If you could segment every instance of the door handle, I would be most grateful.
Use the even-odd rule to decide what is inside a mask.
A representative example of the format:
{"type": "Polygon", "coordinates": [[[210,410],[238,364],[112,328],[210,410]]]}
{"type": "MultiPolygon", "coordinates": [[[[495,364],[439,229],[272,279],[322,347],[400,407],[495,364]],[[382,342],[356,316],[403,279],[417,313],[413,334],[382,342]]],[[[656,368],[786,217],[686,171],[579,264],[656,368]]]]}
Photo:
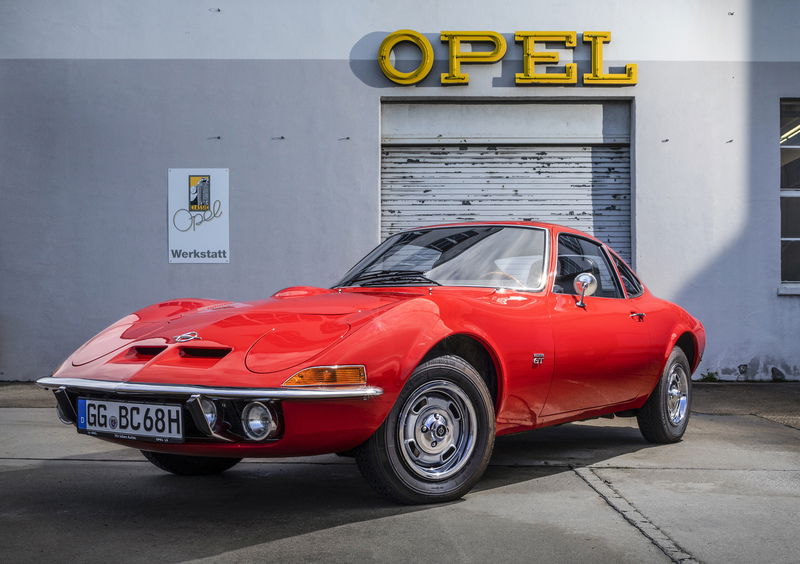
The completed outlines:
{"type": "Polygon", "coordinates": [[[643,321],[646,316],[646,314],[642,312],[633,312],[630,314],[630,318],[638,318],[638,321],[643,321]]]}

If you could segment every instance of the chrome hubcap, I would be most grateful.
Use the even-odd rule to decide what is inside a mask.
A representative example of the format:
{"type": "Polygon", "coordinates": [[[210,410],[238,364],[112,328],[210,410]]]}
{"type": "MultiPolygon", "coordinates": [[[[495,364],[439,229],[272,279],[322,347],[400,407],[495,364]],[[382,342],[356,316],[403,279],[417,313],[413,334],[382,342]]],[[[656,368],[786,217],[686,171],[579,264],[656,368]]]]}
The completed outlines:
{"type": "Polygon", "coordinates": [[[687,374],[681,365],[676,363],[671,368],[668,379],[668,384],[666,388],[666,400],[669,422],[674,426],[680,425],[686,417],[688,405],[688,399],[689,387],[687,374]]]}
{"type": "Polygon", "coordinates": [[[404,461],[410,470],[418,476],[430,480],[443,480],[459,471],[467,462],[474,449],[477,423],[474,409],[470,400],[460,388],[449,381],[439,380],[427,383],[416,390],[408,399],[402,408],[398,422],[398,434],[400,450],[404,461]]]}

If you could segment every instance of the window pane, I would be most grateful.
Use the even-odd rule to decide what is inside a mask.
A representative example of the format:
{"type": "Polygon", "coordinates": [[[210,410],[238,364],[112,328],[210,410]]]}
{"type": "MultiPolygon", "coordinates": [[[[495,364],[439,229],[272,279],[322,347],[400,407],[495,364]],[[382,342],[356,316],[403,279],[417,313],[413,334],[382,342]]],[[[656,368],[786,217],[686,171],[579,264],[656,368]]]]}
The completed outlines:
{"type": "Polygon", "coordinates": [[[784,189],[800,188],[800,149],[781,148],[781,188],[784,189]]]}
{"type": "Polygon", "coordinates": [[[613,257],[628,296],[631,298],[639,296],[643,291],[641,284],[637,278],[633,273],[615,254],[613,257]]]}
{"type": "Polygon", "coordinates": [[[800,282],[800,241],[781,241],[781,259],[782,281],[787,282],[800,282]]]}
{"type": "Polygon", "coordinates": [[[584,272],[592,273],[598,281],[598,288],[594,295],[600,297],[621,298],[622,294],[610,265],[600,246],[582,238],[561,234],[559,236],[557,270],[553,291],[558,293],[575,295],[574,280],[577,275],[584,272]]]}
{"type": "Polygon", "coordinates": [[[539,290],[544,285],[546,233],[543,229],[535,228],[492,226],[463,226],[409,231],[391,237],[349,271],[338,285],[425,285],[425,278],[442,285],[515,288],[525,290],[539,290]],[[410,274],[424,275],[422,279],[410,274]],[[403,273],[409,273],[405,279],[403,273]]]}
{"type": "Polygon", "coordinates": [[[800,197],[784,197],[781,198],[781,237],[786,238],[800,238],[800,197]]]}
{"type": "Polygon", "coordinates": [[[800,101],[781,101],[780,135],[780,141],[781,145],[796,145],[800,146],[800,101]]]}

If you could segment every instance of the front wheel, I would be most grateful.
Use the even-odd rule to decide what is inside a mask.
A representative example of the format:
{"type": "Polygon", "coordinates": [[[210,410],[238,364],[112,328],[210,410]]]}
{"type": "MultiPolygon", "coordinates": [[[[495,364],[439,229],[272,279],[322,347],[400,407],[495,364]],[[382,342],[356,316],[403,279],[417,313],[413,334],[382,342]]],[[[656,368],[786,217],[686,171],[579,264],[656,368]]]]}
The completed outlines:
{"type": "Polygon", "coordinates": [[[387,418],[371,438],[356,451],[356,459],[360,470],[370,484],[380,493],[398,502],[412,504],[444,502],[460,498],[470,490],[486,470],[494,445],[495,423],[493,403],[486,384],[474,367],[460,357],[448,355],[430,360],[417,367],[404,387],[387,418]]]}
{"type": "Polygon", "coordinates": [[[141,452],[147,460],[157,467],[168,472],[179,475],[209,475],[222,473],[237,464],[242,458],[207,457],[180,455],[149,451],[142,450],[141,452]]]}
{"type": "Polygon", "coordinates": [[[643,407],[637,412],[637,419],[641,433],[647,441],[655,443],[672,443],[680,441],[687,427],[690,415],[691,401],[691,370],[687,357],[681,348],[675,347],[670,355],[660,379],[654,390],[643,407]]]}

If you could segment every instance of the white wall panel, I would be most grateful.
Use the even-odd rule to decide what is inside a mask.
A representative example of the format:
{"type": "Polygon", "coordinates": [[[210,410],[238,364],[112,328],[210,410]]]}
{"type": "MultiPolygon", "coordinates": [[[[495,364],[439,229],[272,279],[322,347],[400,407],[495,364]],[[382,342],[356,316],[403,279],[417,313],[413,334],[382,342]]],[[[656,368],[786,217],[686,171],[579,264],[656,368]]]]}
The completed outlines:
{"type": "Polygon", "coordinates": [[[624,101],[607,101],[594,103],[524,102],[478,103],[384,103],[382,110],[382,137],[384,143],[404,143],[443,144],[463,142],[480,143],[628,143],[630,139],[630,104],[624,101]]]}

